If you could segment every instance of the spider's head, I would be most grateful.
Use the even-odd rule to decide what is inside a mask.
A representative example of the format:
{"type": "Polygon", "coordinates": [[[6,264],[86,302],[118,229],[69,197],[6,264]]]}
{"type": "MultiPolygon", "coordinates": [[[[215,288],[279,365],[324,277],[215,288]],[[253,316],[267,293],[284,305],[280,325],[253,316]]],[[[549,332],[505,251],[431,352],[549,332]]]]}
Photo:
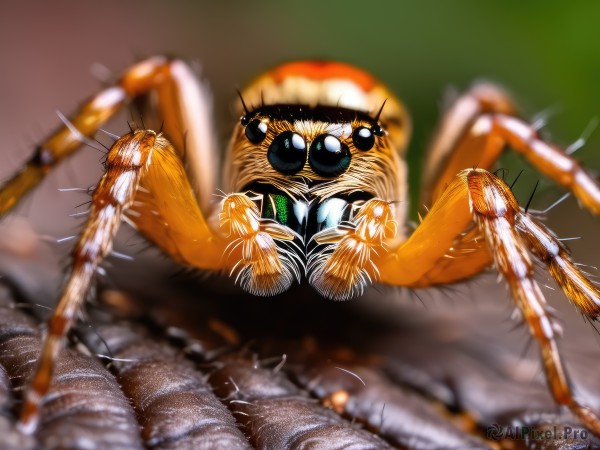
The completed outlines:
{"type": "Polygon", "coordinates": [[[410,129],[408,116],[400,102],[382,85],[365,72],[346,64],[314,61],[292,63],[279,66],[256,80],[240,94],[241,100],[239,109],[241,119],[234,132],[226,166],[225,178],[228,190],[238,192],[263,186],[274,188],[292,199],[321,202],[327,199],[357,195],[368,198],[375,197],[395,202],[404,200],[406,173],[403,155],[410,129]]]}
{"type": "Polygon", "coordinates": [[[375,198],[391,203],[395,218],[400,223],[404,223],[406,215],[407,183],[406,165],[403,157],[410,130],[409,118],[402,105],[386,88],[365,72],[346,64],[327,62],[300,62],[279,66],[256,80],[240,94],[239,111],[241,118],[234,131],[226,164],[225,191],[242,193],[250,191],[260,200],[261,219],[272,219],[298,234],[307,244],[319,233],[350,221],[367,200],[375,198]]]}

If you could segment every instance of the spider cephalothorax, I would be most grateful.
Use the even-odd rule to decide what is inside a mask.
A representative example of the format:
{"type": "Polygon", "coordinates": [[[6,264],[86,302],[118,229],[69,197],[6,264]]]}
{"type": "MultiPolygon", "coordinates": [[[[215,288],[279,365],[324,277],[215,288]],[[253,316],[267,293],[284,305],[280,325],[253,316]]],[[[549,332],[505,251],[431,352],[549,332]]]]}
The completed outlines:
{"type": "Polygon", "coordinates": [[[326,62],[304,62],[281,66],[257,80],[241,93],[242,117],[234,132],[228,155],[225,179],[229,181],[228,190],[232,192],[251,192],[260,202],[261,219],[271,219],[296,233],[292,245],[285,239],[276,239],[284,272],[279,279],[274,275],[271,283],[253,281],[251,258],[236,267],[244,273],[239,279],[246,289],[262,295],[278,293],[289,286],[291,280],[306,275],[309,281],[323,296],[335,299],[344,299],[360,294],[366,286],[377,280],[377,270],[370,254],[382,245],[382,231],[362,241],[362,245],[348,247],[331,260],[340,270],[326,270],[327,263],[346,230],[368,220],[366,212],[381,211],[387,222],[382,222],[386,239],[394,238],[398,223],[405,223],[407,187],[406,164],[402,157],[409,130],[407,115],[397,99],[366,73],[345,64],[326,62]],[[368,207],[359,215],[365,203],[378,198],[380,208],[368,207]]]}
{"type": "Polygon", "coordinates": [[[548,177],[572,192],[587,210],[600,215],[600,185],[567,152],[543,140],[533,126],[515,116],[516,108],[507,93],[492,84],[477,84],[456,100],[445,113],[427,156],[421,200],[427,212],[410,236],[406,231],[407,172],[404,156],[411,122],[400,102],[369,74],[345,64],[315,61],[286,64],[267,72],[241,93],[242,102],[225,164],[223,186],[228,192],[218,205],[213,201],[216,187],[213,163],[219,159],[211,124],[209,97],[185,62],[156,56],[133,66],[119,80],[87,101],[68,121],[40,145],[23,169],[0,187],[0,214],[6,213],[56,165],[73,151],[128,101],[154,92],[165,133],[138,129],[115,140],[106,158],[106,172],[94,189],[88,221],[73,252],[72,270],[58,305],[51,318],[39,366],[24,402],[21,418],[23,429],[33,431],[40,416],[40,405],[49,388],[55,361],[65,336],[80,310],[99,264],[110,251],[120,222],[126,221],[179,262],[192,268],[230,273],[246,290],[259,295],[276,295],[304,278],[325,297],[344,300],[361,294],[365,287],[377,281],[393,286],[420,287],[450,283],[470,278],[493,265],[508,285],[519,310],[540,347],[549,387],[556,402],[567,407],[588,427],[600,436],[600,418],[574,396],[556,343],[560,330],[533,275],[535,258],[541,262],[565,294],[585,316],[595,321],[600,315],[600,290],[573,262],[566,247],[549,230],[520,207],[506,182],[488,171],[507,146],[520,153],[548,177]]]}

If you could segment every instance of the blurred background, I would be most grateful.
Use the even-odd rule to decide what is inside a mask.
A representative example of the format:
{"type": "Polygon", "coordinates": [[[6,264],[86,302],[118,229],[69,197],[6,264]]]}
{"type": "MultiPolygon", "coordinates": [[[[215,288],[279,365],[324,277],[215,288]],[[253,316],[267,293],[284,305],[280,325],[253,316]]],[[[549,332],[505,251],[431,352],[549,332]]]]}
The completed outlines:
{"type": "MultiPolygon", "coordinates": [[[[172,1],[47,1],[4,2],[0,19],[0,93],[1,179],[13,173],[30,156],[33,146],[60,123],[54,111],[69,113],[102,85],[93,74],[119,73],[130,64],[146,56],[165,53],[198,62],[214,90],[216,118],[223,145],[235,120],[231,106],[236,99],[235,89],[269,67],[285,61],[304,58],[330,58],[355,64],[375,74],[403,99],[413,118],[414,136],[410,144],[411,186],[418,186],[419,168],[430,136],[438,120],[445,93],[464,90],[476,79],[492,80],[511,90],[527,119],[549,116],[544,136],[565,147],[577,140],[600,113],[600,26],[600,2],[519,1],[396,1],[306,0],[286,3],[272,0],[246,2],[172,1]]],[[[75,233],[83,220],[68,217],[76,206],[88,200],[82,193],[59,193],[57,188],[88,187],[96,183],[102,170],[98,151],[86,148],[56,171],[17,210],[37,232],[55,239],[75,233]]],[[[578,262],[600,265],[599,219],[581,209],[571,198],[549,212],[548,223],[561,237],[582,237],[568,242],[578,262]]],[[[589,360],[598,358],[598,335],[583,323],[560,293],[550,302],[564,309],[561,314],[573,329],[584,329],[584,342],[592,343],[591,355],[575,358],[584,371],[589,360]]],[[[500,164],[511,169],[507,179],[512,181],[522,167],[526,170],[515,188],[520,201],[525,203],[540,176],[513,154],[500,164]]],[[[600,171],[600,131],[595,131],[575,156],[592,169],[600,171]]],[[[542,210],[562,196],[563,192],[543,179],[531,207],[542,210]]],[[[509,303],[501,302],[500,315],[491,316],[505,334],[512,328],[509,303]]],[[[12,253],[21,251],[19,237],[0,230],[2,245],[12,253]]],[[[54,258],[53,288],[44,292],[54,300],[62,276],[56,275],[67,260],[54,258]]],[[[129,274],[135,264],[111,260],[109,274],[117,279],[117,268],[129,274]]],[[[122,115],[105,128],[116,134],[125,132],[127,115],[122,115]]],[[[6,273],[8,266],[22,278],[29,274],[28,270],[14,269],[15,260],[5,258],[0,271],[6,273]]],[[[498,296],[483,288],[484,298],[506,298],[503,288],[497,287],[498,296]]],[[[117,250],[131,254],[130,233],[117,250]]],[[[525,330],[515,336],[517,352],[523,348],[525,330]]],[[[68,246],[50,246],[46,253],[67,252],[68,246]]],[[[12,223],[23,229],[25,224],[12,216],[4,225],[12,223]]],[[[576,350],[581,339],[565,345],[576,350]]],[[[140,272],[141,279],[148,279],[148,268],[140,272]]]]}

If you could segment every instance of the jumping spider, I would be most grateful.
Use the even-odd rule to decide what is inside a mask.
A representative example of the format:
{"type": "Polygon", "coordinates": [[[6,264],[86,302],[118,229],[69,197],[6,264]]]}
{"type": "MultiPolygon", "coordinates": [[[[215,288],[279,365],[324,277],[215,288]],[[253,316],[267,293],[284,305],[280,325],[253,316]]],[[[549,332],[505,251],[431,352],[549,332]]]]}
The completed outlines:
{"type": "Polygon", "coordinates": [[[600,214],[600,185],[571,156],[540,138],[533,126],[517,117],[514,104],[505,92],[491,84],[476,84],[447,110],[429,149],[420,201],[429,210],[413,233],[407,233],[407,167],[404,157],[411,128],[408,114],[398,99],[373,77],[359,69],[341,63],[308,61],[285,64],[263,74],[240,93],[239,116],[227,153],[222,182],[227,195],[215,205],[217,147],[211,125],[207,94],[185,62],[156,56],[130,67],[116,82],[90,99],[37,149],[24,168],[0,188],[0,216],[6,213],[55,166],[81,146],[81,141],[93,136],[100,126],[133,99],[150,94],[156,97],[164,132],[138,129],[116,139],[106,156],[105,173],[94,190],[89,218],[73,251],[70,276],[50,321],[39,364],[21,413],[22,429],[34,431],[39,417],[40,404],[49,387],[56,357],[82,305],[100,262],[111,250],[113,239],[122,221],[127,222],[181,264],[208,271],[226,271],[246,290],[261,297],[279,294],[305,278],[324,298],[343,300],[361,295],[366,287],[377,282],[395,286],[424,287],[469,279],[493,264],[508,284],[513,297],[540,349],[549,386],[556,403],[567,406],[584,424],[600,436],[600,418],[574,396],[557,345],[559,329],[533,276],[535,258],[540,260],[568,298],[592,321],[600,314],[600,291],[573,263],[565,246],[545,227],[520,207],[506,182],[488,171],[508,146],[520,153],[544,174],[572,192],[586,209],[600,214]]]}

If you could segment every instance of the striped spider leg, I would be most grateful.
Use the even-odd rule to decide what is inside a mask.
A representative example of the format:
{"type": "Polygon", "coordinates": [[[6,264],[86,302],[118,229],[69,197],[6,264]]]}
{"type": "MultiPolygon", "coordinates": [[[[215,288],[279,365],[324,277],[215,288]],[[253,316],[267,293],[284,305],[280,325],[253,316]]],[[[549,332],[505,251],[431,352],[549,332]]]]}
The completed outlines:
{"type": "Polygon", "coordinates": [[[597,415],[575,397],[557,345],[560,330],[534,277],[533,256],[541,261],[564,293],[586,317],[595,321],[600,314],[600,290],[574,264],[567,249],[551,231],[520,207],[506,183],[488,171],[506,146],[514,148],[543,173],[572,192],[585,208],[596,214],[600,213],[600,186],[579,164],[562,150],[542,140],[532,126],[513,115],[515,110],[507,95],[494,85],[477,85],[457,100],[445,116],[429,154],[429,162],[426,166],[423,200],[431,207],[416,231],[401,245],[378,260],[381,281],[387,284],[420,287],[452,282],[471,277],[493,263],[508,284],[511,293],[532,335],[540,346],[543,364],[552,395],[558,404],[567,406],[582,423],[596,434],[600,436],[600,421],[597,415]],[[469,228],[469,222],[475,222],[476,226],[469,228]]]}
{"type": "Polygon", "coordinates": [[[256,204],[250,201],[240,203],[232,215],[230,206],[238,200],[239,195],[227,196],[223,203],[222,228],[229,233],[218,233],[218,220],[208,220],[209,215],[217,215],[212,201],[215,190],[215,154],[208,96],[186,63],[161,57],[154,57],[133,66],[112,86],[105,89],[83,104],[72,117],[37,148],[35,154],[18,173],[0,187],[0,215],[5,214],[35,186],[55,166],[80,147],[83,142],[131,99],[147,94],[157,94],[160,115],[164,118],[165,135],[151,130],[135,130],[117,140],[106,154],[105,173],[93,192],[89,217],[74,248],[69,276],[58,303],[48,322],[48,332],[30,388],[26,391],[20,419],[21,429],[33,434],[40,419],[43,400],[50,388],[55,361],[64,343],[65,337],[81,310],[99,264],[111,251],[113,240],[122,221],[126,221],[177,261],[188,266],[211,271],[233,270],[240,259],[242,269],[249,265],[263,270],[250,270],[250,280],[269,278],[271,283],[277,283],[284,276],[270,266],[279,262],[279,255],[266,251],[276,243],[266,229],[276,237],[289,238],[289,233],[276,224],[262,224],[256,204]],[[243,249],[228,250],[236,240],[244,240],[243,249]],[[264,254],[269,254],[268,264],[260,266],[264,254]]]}

